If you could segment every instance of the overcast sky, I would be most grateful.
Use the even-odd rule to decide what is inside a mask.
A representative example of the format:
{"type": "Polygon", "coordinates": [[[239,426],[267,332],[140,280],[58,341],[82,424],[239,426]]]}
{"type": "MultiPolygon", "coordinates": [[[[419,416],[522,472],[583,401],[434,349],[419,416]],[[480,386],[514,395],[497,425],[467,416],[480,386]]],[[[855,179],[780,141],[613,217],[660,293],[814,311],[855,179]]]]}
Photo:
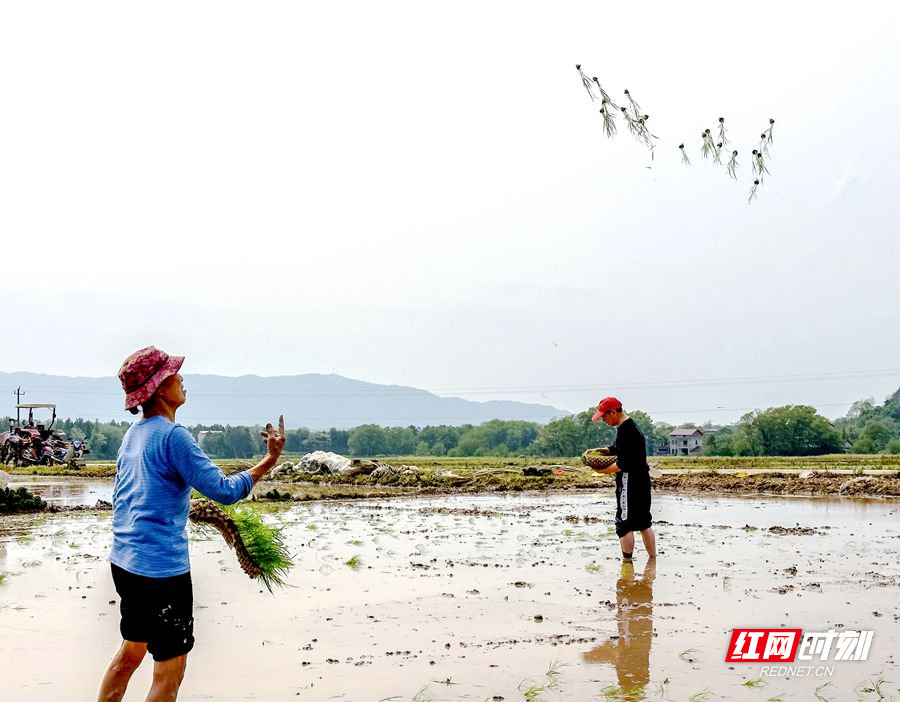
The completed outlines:
{"type": "Polygon", "coordinates": [[[4,254],[0,289],[6,302],[0,370],[112,376],[127,353],[151,343],[188,357],[184,372],[271,375],[330,372],[374,382],[410,385],[474,399],[518,399],[579,411],[609,392],[665,421],[732,421],[749,409],[806,402],[834,418],[863,396],[881,400],[900,385],[898,198],[900,49],[896,40],[897,10],[887,2],[814,3],[226,2],[3,3],[0,13],[0,224],[4,254]],[[655,160],[623,130],[613,141],[602,136],[600,116],[580,84],[576,62],[618,99],[626,87],[641,104],[658,139],[655,160]],[[723,116],[739,156],[738,182],[700,157],[700,134],[723,116]],[[749,206],[750,154],[770,117],[776,119],[769,175],[749,206]],[[693,166],[681,165],[678,143],[686,143],[693,166]]]}

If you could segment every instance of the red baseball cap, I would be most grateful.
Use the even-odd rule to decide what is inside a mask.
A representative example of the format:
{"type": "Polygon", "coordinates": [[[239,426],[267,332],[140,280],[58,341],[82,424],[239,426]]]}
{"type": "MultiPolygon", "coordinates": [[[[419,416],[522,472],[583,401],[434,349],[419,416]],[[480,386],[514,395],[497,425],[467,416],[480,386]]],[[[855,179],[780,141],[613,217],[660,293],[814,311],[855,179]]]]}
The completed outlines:
{"type": "Polygon", "coordinates": [[[598,410],[592,417],[592,421],[596,421],[602,418],[603,415],[608,412],[614,410],[622,410],[622,405],[621,401],[614,397],[605,397],[598,403],[598,410]]]}
{"type": "Polygon", "coordinates": [[[150,346],[137,351],[126,358],[119,370],[118,375],[126,395],[125,409],[130,410],[144,403],[152,396],[167,377],[174,375],[180,370],[184,360],[184,356],[172,356],[154,346],[150,346]]]}

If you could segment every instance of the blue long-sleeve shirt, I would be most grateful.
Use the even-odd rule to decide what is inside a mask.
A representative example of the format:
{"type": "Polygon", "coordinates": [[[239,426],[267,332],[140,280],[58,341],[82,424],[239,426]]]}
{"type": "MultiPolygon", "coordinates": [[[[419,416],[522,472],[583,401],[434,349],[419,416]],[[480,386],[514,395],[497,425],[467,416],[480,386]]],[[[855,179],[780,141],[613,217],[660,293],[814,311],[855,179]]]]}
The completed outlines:
{"type": "Polygon", "coordinates": [[[171,577],[189,572],[188,538],[186,531],[191,488],[217,502],[231,504],[247,496],[253,487],[253,480],[246,471],[228,477],[210,460],[185,428],[161,416],[155,416],[135,423],[126,433],[117,456],[117,470],[113,498],[113,543],[109,559],[112,563],[129,572],[148,577],[171,577]]]}

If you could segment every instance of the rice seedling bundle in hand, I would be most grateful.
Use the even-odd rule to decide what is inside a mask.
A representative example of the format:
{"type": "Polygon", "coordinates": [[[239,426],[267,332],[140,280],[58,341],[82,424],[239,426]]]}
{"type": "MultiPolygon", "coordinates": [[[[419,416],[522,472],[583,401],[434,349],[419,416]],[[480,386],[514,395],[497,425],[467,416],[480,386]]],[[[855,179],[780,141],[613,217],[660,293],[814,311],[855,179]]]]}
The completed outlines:
{"type": "Polygon", "coordinates": [[[601,453],[602,448],[594,448],[586,450],[581,456],[581,459],[584,464],[593,469],[602,469],[610,466],[616,462],[617,458],[616,456],[601,453]]]}
{"type": "Polygon", "coordinates": [[[278,528],[265,524],[259,515],[250,510],[221,506],[207,499],[192,499],[190,503],[189,520],[200,528],[213,528],[220,533],[229,547],[234,549],[242,570],[252,579],[258,578],[271,593],[273,586],[284,586],[284,577],[294,564],[278,528]]]}

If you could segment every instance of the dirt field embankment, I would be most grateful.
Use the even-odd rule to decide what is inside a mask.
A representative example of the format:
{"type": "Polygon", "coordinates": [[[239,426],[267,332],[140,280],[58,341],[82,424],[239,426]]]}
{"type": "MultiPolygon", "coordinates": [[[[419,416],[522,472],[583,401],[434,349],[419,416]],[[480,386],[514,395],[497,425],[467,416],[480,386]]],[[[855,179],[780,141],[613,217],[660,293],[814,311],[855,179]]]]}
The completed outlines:
{"type": "Polygon", "coordinates": [[[673,474],[667,473],[653,480],[655,490],[671,492],[707,492],[741,494],[828,495],[836,496],[900,496],[900,473],[888,475],[849,475],[845,473],[815,473],[801,478],[801,474],[777,473],[758,473],[754,474],[705,472],[701,473],[673,474]]]}

